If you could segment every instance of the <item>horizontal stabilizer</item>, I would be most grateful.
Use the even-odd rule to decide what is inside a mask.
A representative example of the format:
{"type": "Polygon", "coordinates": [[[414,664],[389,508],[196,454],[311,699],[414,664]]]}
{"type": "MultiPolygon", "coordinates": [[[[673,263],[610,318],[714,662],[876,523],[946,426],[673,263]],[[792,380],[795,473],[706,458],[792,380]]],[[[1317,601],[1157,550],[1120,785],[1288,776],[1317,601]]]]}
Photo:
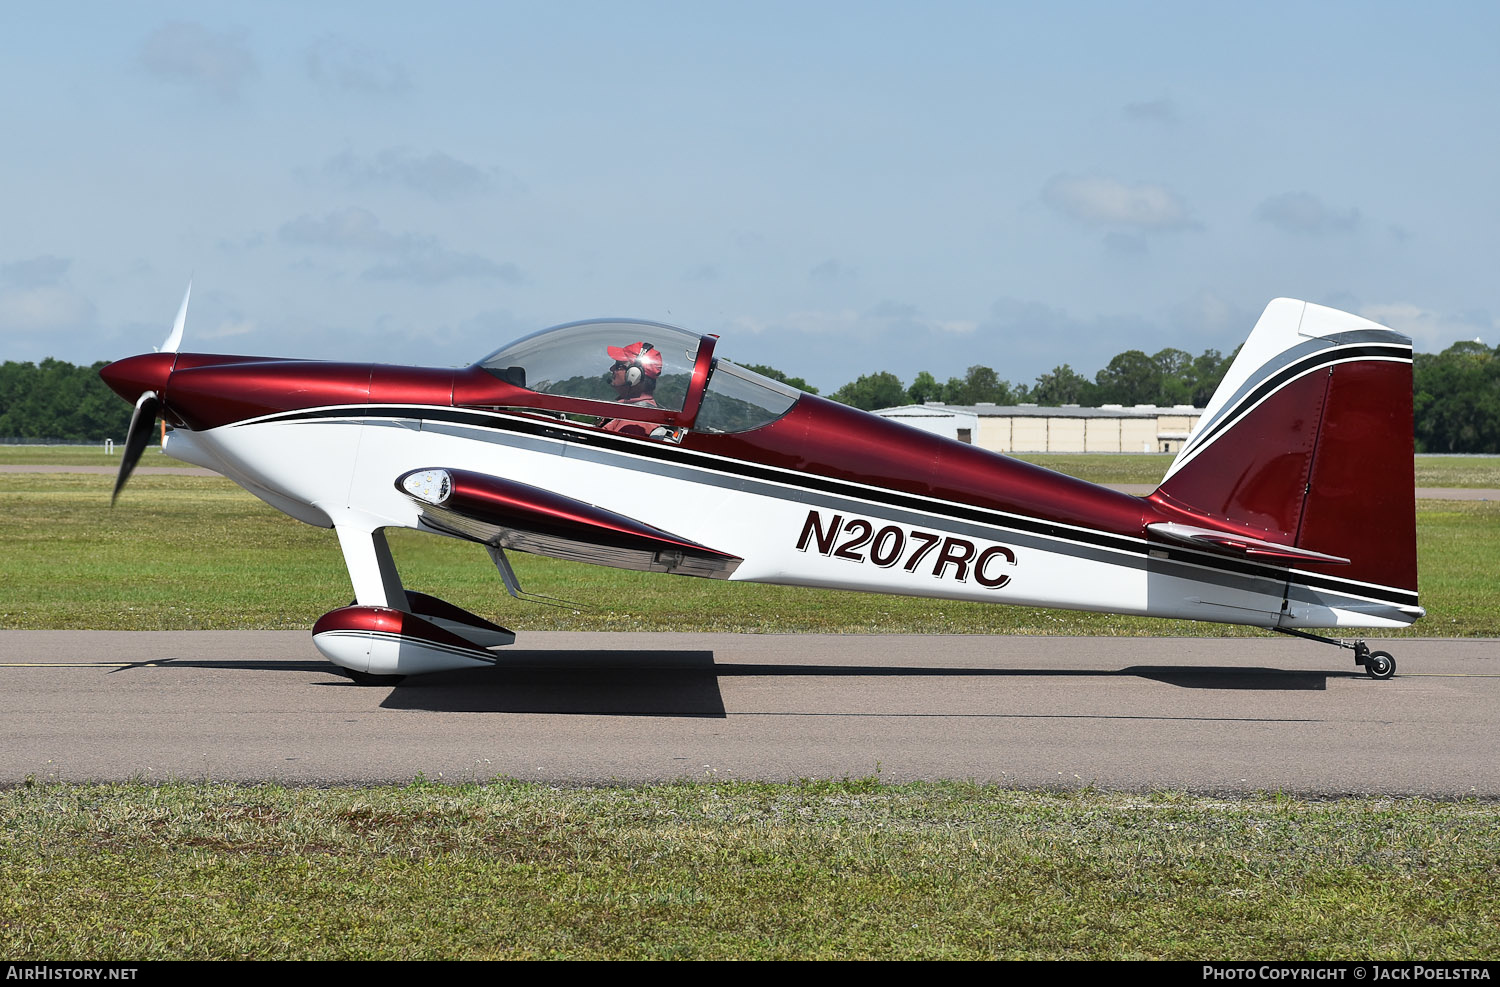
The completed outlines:
{"type": "Polygon", "coordinates": [[[1252,558],[1276,564],[1290,565],[1311,563],[1349,565],[1349,559],[1267,541],[1239,534],[1172,522],[1149,524],[1146,528],[1151,535],[1219,554],[1252,558]]]}
{"type": "Polygon", "coordinates": [[[743,560],[636,520],[548,490],[504,478],[456,469],[429,468],[411,471],[398,478],[395,485],[418,505],[423,521],[432,528],[499,548],[620,568],[727,579],[743,560]]]}

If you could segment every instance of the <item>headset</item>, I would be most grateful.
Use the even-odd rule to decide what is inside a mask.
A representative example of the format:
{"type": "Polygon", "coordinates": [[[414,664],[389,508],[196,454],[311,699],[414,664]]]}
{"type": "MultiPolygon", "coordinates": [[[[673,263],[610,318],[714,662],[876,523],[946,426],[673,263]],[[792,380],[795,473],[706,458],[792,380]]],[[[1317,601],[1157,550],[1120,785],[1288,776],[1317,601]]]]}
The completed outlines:
{"type": "MultiPolygon", "coordinates": [[[[629,364],[623,366],[626,371],[626,384],[633,388],[641,383],[647,374],[640,364],[654,349],[649,343],[641,342],[639,352],[633,355],[629,364]]],[[[618,361],[606,377],[612,377],[614,369],[620,368],[625,361],[618,361]]]]}

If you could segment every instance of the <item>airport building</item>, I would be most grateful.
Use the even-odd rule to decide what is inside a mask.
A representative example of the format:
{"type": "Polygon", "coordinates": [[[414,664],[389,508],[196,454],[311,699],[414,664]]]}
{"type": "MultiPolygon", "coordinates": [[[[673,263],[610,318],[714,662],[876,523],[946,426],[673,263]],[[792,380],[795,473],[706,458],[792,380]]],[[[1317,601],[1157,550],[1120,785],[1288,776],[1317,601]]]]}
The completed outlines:
{"type": "Polygon", "coordinates": [[[1003,406],[987,403],[965,406],[932,402],[877,410],[874,414],[1001,453],[1065,452],[1177,453],[1200,418],[1204,410],[1183,405],[1166,408],[1153,405],[1085,407],[1073,405],[1046,408],[1028,404],[1003,406]]]}

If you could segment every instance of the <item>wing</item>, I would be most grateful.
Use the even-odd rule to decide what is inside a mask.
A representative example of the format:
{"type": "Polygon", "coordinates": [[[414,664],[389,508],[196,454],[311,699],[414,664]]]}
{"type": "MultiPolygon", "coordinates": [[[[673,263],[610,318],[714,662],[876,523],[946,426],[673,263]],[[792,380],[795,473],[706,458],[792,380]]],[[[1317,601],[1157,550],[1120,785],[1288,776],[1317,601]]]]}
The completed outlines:
{"type": "Polygon", "coordinates": [[[404,473],[395,485],[418,506],[424,524],[434,529],[499,548],[620,568],[727,579],[742,561],[739,557],[715,550],[619,514],[534,486],[486,474],[448,468],[425,468],[404,473]]]}

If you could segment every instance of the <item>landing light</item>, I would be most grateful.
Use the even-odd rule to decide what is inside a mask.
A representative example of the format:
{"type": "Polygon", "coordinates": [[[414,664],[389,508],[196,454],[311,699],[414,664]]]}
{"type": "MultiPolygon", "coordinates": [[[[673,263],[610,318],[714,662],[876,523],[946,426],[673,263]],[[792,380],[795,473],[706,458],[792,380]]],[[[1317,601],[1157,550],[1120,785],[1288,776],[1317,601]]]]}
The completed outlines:
{"type": "Polygon", "coordinates": [[[415,498],[434,505],[440,505],[447,500],[452,490],[452,483],[449,475],[445,470],[436,469],[416,472],[406,477],[402,482],[404,489],[415,498]]]}

